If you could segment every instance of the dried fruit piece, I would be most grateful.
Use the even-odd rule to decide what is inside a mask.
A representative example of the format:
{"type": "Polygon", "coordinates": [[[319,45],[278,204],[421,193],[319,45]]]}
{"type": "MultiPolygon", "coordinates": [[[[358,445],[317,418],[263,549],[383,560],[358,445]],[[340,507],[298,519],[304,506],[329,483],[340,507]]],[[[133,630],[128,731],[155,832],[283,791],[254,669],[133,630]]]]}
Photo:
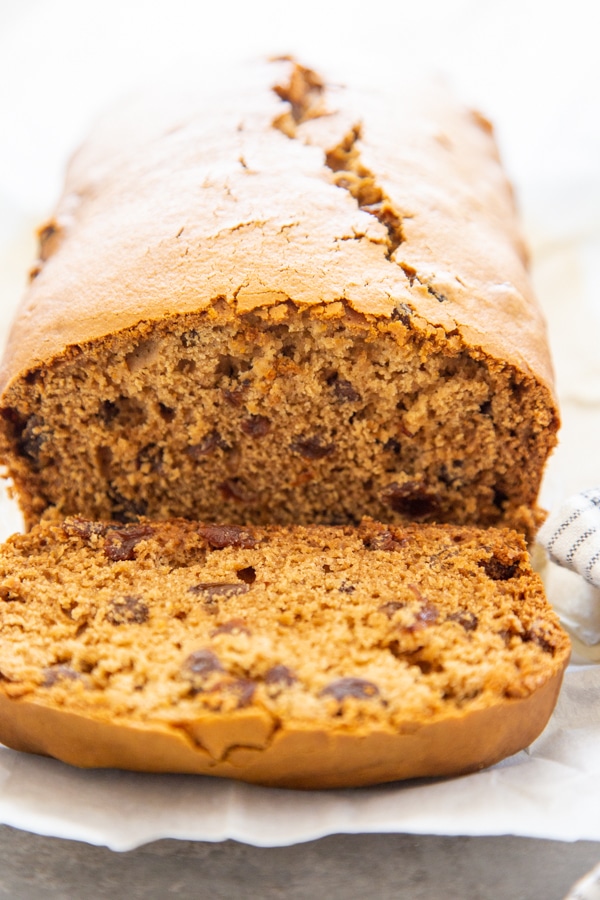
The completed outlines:
{"type": "Polygon", "coordinates": [[[145,624],[149,619],[149,610],[148,606],[141,597],[129,595],[120,600],[115,600],[110,603],[109,609],[106,615],[106,620],[111,624],[117,626],[125,624],[145,624]]]}
{"type": "Polygon", "coordinates": [[[365,679],[349,676],[351,677],[344,677],[333,682],[321,691],[320,696],[330,696],[340,702],[347,698],[364,699],[372,699],[380,695],[379,688],[373,683],[365,679]]]}
{"type": "Polygon", "coordinates": [[[377,609],[377,611],[384,613],[387,617],[391,619],[396,612],[407,605],[399,601],[390,601],[386,603],[381,605],[377,609]]]}
{"type": "Polygon", "coordinates": [[[186,448],[186,452],[192,459],[197,460],[209,455],[217,449],[221,449],[225,451],[231,450],[230,446],[221,436],[217,430],[213,430],[206,435],[198,444],[191,445],[186,448]]]}
{"type": "Polygon", "coordinates": [[[196,676],[204,677],[216,672],[220,672],[224,671],[222,664],[214,652],[209,649],[200,649],[190,654],[185,661],[183,667],[188,672],[196,676]]]}
{"type": "Polygon", "coordinates": [[[62,525],[62,529],[67,536],[74,536],[79,537],[85,540],[89,540],[92,535],[104,535],[109,526],[104,523],[96,522],[75,516],[66,519],[62,525]]]}
{"type": "Polygon", "coordinates": [[[256,687],[256,683],[250,679],[244,678],[238,678],[225,685],[220,685],[226,690],[237,695],[238,701],[238,708],[243,708],[251,703],[256,687]]]}
{"type": "Polygon", "coordinates": [[[339,592],[350,594],[354,592],[356,589],[355,585],[351,584],[344,580],[338,588],[339,592]]]}
{"type": "Polygon", "coordinates": [[[44,678],[42,684],[43,687],[51,687],[60,681],[72,681],[81,680],[82,675],[71,667],[64,664],[58,664],[45,668],[43,671],[44,678]]]}
{"type": "Polygon", "coordinates": [[[238,635],[245,634],[249,637],[252,633],[251,631],[247,626],[244,620],[239,618],[234,618],[218,626],[210,632],[211,637],[217,636],[221,634],[225,634],[238,635]]]}
{"type": "Polygon", "coordinates": [[[336,373],[327,379],[327,383],[333,388],[334,395],[338,402],[342,403],[351,402],[358,402],[362,400],[362,396],[360,393],[349,380],[339,378],[336,373]]]}
{"type": "Polygon", "coordinates": [[[476,631],[479,623],[478,618],[475,614],[467,610],[460,610],[447,616],[447,620],[456,622],[462,626],[466,632],[476,631]]]}
{"type": "Polygon", "coordinates": [[[382,490],[380,496],[383,503],[395,511],[412,519],[432,518],[439,513],[439,497],[419,482],[410,481],[400,484],[392,482],[382,490]]]}
{"type": "Polygon", "coordinates": [[[257,541],[249,530],[236,525],[199,525],[198,532],[203,539],[214,549],[223,549],[229,547],[247,549],[253,549],[256,545],[257,541]]]}
{"type": "Polygon", "coordinates": [[[153,527],[145,525],[132,524],[119,528],[111,529],[106,536],[104,551],[106,557],[113,561],[135,560],[135,547],[143,540],[152,536],[154,532],[153,527]]]}
{"type": "Polygon", "coordinates": [[[366,548],[370,550],[379,550],[392,552],[401,548],[408,543],[408,538],[397,539],[388,529],[379,533],[363,539],[363,543],[366,548]]]}
{"type": "Polygon", "coordinates": [[[275,685],[290,686],[297,682],[297,677],[293,671],[290,668],[283,664],[277,664],[266,671],[264,675],[264,682],[268,685],[275,685]]]}
{"type": "Polygon", "coordinates": [[[297,439],[291,442],[290,449],[304,458],[312,460],[319,460],[332,455],[335,451],[335,444],[326,444],[321,436],[316,435],[314,436],[301,436],[297,439]]]}
{"type": "Polygon", "coordinates": [[[272,423],[268,417],[261,415],[252,415],[242,421],[240,426],[242,431],[247,435],[251,437],[258,438],[265,436],[269,431],[272,423]]]}

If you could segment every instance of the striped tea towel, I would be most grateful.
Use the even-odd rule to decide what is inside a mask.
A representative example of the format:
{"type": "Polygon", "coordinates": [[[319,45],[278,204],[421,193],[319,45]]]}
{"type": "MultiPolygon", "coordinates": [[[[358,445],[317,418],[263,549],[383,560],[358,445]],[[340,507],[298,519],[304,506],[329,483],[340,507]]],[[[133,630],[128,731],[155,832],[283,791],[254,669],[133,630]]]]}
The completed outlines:
{"type": "Polygon", "coordinates": [[[552,561],[578,573],[594,586],[600,587],[600,488],[594,488],[570,497],[557,511],[550,515],[538,533],[537,540],[547,551],[552,561]]]}

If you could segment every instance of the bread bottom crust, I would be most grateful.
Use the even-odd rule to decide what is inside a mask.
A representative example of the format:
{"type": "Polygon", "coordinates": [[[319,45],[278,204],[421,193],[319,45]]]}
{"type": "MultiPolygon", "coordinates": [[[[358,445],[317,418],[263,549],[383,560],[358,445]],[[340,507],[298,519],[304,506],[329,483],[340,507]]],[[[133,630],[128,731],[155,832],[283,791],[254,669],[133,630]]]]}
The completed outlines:
{"type": "Polygon", "coordinates": [[[407,723],[405,731],[372,730],[364,733],[294,727],[268,728],[261,712],[242,713],[245,744],[237,743],[235,717],[225,724],[221,715],[205,715],[195,723],[196,742],[187,731],[157,723],[121,722],[48,707],[26,698],[10,699],[0,690],[0,740],[12,749],[49,756],[80,768],[114,768],[140,772],[197,774],[229,778],[262,785],[284,788],[309,789],[357,787],[413,778],[455,776],[486,768],[528,746],[542,732],[554,708],[564,673],[564,668],[527,698],[507,699],[496,706],[453,715],[428,723],[407,723]],[[218,758],[207,751],[207,745],[221,748],[218,758]]]}

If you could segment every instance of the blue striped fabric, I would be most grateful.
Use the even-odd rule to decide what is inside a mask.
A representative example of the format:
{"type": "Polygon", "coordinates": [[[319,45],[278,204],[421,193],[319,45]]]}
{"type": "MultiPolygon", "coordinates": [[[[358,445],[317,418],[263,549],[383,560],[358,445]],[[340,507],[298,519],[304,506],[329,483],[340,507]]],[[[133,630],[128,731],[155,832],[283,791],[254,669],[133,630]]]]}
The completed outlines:
{"type": "Polygon", "coordinates": [[[594,488],[571,497],[554,513],[547,519],[537,535],[538,542],[545,547],[551,560],[582,575],[591,584],[600,587],[600,488],[594,488]]]}

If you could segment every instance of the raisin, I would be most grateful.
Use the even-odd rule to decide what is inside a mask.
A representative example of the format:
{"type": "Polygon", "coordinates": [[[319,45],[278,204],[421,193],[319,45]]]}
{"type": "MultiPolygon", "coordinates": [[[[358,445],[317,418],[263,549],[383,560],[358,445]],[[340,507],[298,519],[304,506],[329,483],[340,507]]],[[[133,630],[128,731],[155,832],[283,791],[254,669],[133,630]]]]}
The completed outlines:
{"type": "Polygon", "coordinates": [[[321,691],[319,696],[330,696],[339,702],[347,698],[364,699],[372,699],[379,696],[380,692],[377,686],[373,683],[367,680],[356,677],[344,677],[333,682],[321,691]]]}
{"type": "Polygon", "coordinates": [[[227,597],[246,593],[249,589],[248,584],[210,583],[199,583],[188,588],[188,592],[194,594],[203,594],[209,599],[221,596],[227,597]]]}
{"type": "MultiPolygon", "coordinates": [[[[237,389],[232,390],[226,389],[223,390],[223,396],[226,402],[235,408],[240,408],[244,406],[247,391],[250,385],[249,380],[243,380],[237,389]]],[[[236,374],[235,372],[225,373],[230,375],[232,377],[236,374]]]]}
{"type": "Polygon", "coordinates": [[[144,525],[134,524],[112,529],[106,536],[104,551],[106,557],[112,561],[135,560],[135,548],[139,542],[153,535],[154,531],[152,527],[144,525]]]}
{"type": "Polygon", "coordinates": [[[438,618],[439,612],[437,608],[433,604],[428,601],[426,601],[416,614],[415,619],[415,624],[411,626],[411,630],[419,630],[436,622],[438,618]]]}
{"type": "Polygon", "coordinates": [[[272,423],[268,417],[261,415],[252,415],[242,421],[240,426],[242,431],[247,435],[251,437],[258,438],[265,436],[269,431],[272,423]]]}
{"type": "Polygon", "coordinates": [[[198,532],[203,539],[214,549],[223,549],[229,547],[245,549],[253,549],[256,545],[257,541],[250,531],[239,526],[231,525],[199,525],[198,532]]]}
{"type": "Polygon", "coordinates": [[[256,683],[250,679],[244,678],[238,678],[225,685],[225,689],[237,695],[238,701],[238,708],[242,708],[249,705],[251,703],[256,687],[256,683]]]}
{"type": "Polygon", "coordinates": [[[256,580],[256,571],[254,567],[249,566],[236,571],[236,574],[239,579],[247,585],[253,584],[256,580]]]}
{"type": "Polygon", "coordinates": [[[50,436],[48,431],[43,430],[44,422],[42,418],[34,414],[27,419],[23,427],[18,444],[18,452],[35,464],[39,464],[41,454],[44,445],[50,436]]]}
{"type": "Polygon", "coordinates": [[[492,411],[492,405],[490,400],[484,402],[480,405],[479,410],[482,415],[489,416],[492,411]]]}
{"type": "Polygon", "coordinates": [[[251,497],[241,479],[237,478],[231,478],[221,482],[218,486],[224,500],[228,501],[232,501],[240,503],[246,503],[251,502],[251,497]]]}
{"type": "Polygon", "coordinates": [[[68,680],[71,681],[81,680],[81,674],[65,664],[57,664],[44,669],[43,674],[44,678],[42,684],[43,687],[51,687],[60,681],[68,680]]]}
{"type": "Polygon", "coordinates": [[[389,530],[385,530],[377,534],[363,539],[363,544],[367,550],[379,550],[392,552],[400,549],[408,543],[407,538],[396,539],[389,530]]]}
{"type": "Polygon", "coordinates": [[[350,594],[354,592],[356,589],[355,585],[349,583],[344,580],[340,585],[338,589],[339,592],[350,594]]]}
{"type": "Polygon", "coordinates": [[[490,559],[481,561],[477,564],[484,569],[485,573],[491,580],[498,581],[504,581],[513,578],[519,570],[519,563],[517,562],[510,564],[504,563],[494,555],[490,559]]]}
{"type": "Polygon", "coordinates": [[[125,624],[145,624],[149,618],[149,608],[142,598],[136,596],[128,595],[119,601],[115,600],[111,602],[109,609],[106,615],[106,619],[111,625],[118,626],[125,624]]]}
{"type": "Polygon", "coordinates": [[[197,460],[212,453],[217,449],[221,449],[225,451],[231,450],[230,446],[221,436],[218,431],[214,430],[209,433],[197,444],[188,446],[185,451],[192,459],[197,460]]]}
{"type": "Polygon", "coordinates": [[[294,672],[288,667],[282,664],[277,664],[266,671],[264,675],[264,683],[270,685],[277,685],[290,686],[297,682],[297,678],[294,672]]]}
{"type": "Polygon", "coordinates": [[[188,656],[184,663],[184,669],[192,674],[202,677],[218,672],[224,671],[220,661],[214,652],[209,649],[201,649],[194,652],[188,656]]]}
{"type": "Polygon", "coordinates": [[[79,537],[85,540],[89,540],[92,535],[105,535],[109,526],[103,523],[87,520],[81,517],[75,517],[67,518],[62,525],[63,532],[69,537],[74,536],[79,537]]]}
{"type": "Polygon", "coordinates": [[[534,643],[545,652],[554,655],[555,649],[554,645],[549,640],[544,628],[543,623],[534,623],[534,625],[527,631],[523,637],[524,641],[534,643]]]}
{"type": "Polygon", "coordinates": [[[439,512],[439,501],[436,495],[419,482],[407,482],[401,485],[393,482],[381,491],[381,501],[395,511],[412,519],[431,518],[439,512]]]}
{"type": "Polygon", "coordinates": [[[471,612],[466,610],[460,610],[447,617],[447,620],[456,622],[462,626],[466,632],[475,631],[479,625],[477,616],[471,612]]]}
{"type": "Polygon", "coordinates": [[[314,436],[301,436],[290,444],[290,449],[304,458],[312,460],[319,460],[332,455],[335,451],[335,444],[326,444],[321,436],[316,435],[314,436]]]}
{"type": "Polygon", "coordinates": [[[244,620],[238,618],[234,618],[218,626],[210,632],[211,637],[212,637],[222,634],[226,634],[239,635],[244,634],[250,636],[252,632],[245,624],[244,620]]]}
{"type": "Polygon", "coordinates": [[[396,611],[400,609],[406,607],[404,603],[397,601],[390,601],[384,604],[383,604],[377,608],[377,611],[384,613],[387,617],[391,619],[396,611]]]}
{"type": "Polygon", "coordinates": [[[327,379],[328,385],[332,386],[335,398],[341,403],[350,402],[358,402],[362,400],[362,396],[355,388],[350,381],[344,379],[340,379],[336,373],[327,379]]]}

